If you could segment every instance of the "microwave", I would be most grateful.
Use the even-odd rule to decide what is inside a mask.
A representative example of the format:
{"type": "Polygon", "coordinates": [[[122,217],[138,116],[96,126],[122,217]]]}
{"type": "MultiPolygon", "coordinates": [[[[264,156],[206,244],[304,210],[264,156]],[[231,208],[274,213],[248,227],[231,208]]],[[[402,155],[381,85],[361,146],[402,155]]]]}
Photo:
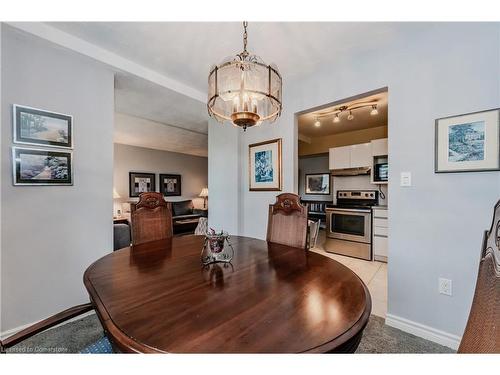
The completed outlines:
{"type": "Polygon", "coordinates": [[[377,182],[384,182],[388,181],[388,163],[378,163],[380,164],[375,164],[374,169],[374,181],[377,182]]]}

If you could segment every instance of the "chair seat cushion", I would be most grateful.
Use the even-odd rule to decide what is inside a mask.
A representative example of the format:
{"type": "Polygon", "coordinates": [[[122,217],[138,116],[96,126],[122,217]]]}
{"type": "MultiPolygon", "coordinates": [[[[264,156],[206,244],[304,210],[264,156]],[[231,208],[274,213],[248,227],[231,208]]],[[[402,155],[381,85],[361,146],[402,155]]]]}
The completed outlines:
{"type": "Polygon", "coordinates": [[[111,343],[108,338],[105,336],[83,349],[80,353],[85,354],[109,354],[113,353],[113,351],[111,343]]]}

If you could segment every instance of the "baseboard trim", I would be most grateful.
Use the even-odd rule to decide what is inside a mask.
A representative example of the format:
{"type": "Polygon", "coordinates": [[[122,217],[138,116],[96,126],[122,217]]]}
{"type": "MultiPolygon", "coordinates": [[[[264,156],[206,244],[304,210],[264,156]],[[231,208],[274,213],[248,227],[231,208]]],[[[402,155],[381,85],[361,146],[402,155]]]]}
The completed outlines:
{"type": "MultiPolygon", "coordinates": [[[[3,332],[0,332],[0,340],[3,340],[17,333],[22,330],[31,326],[45,319],[42,319],[37,321],[33,322],[20,326],[14,328],[3,332]]],[[[57,327],[62,326],[68,323],[81,319],[94,313],[94,311],[92,310],[80,315],[61,323],[54,327],[49,328],[51,329],[57,327]]]]}
{"type": "Polygon", "coordinates": [[[403,318],[388,313],[386,316],[385,324],[403,331],[448,347],[452,349],[457,350],[461,341],[461,337],[449,333],[403,318]]]}

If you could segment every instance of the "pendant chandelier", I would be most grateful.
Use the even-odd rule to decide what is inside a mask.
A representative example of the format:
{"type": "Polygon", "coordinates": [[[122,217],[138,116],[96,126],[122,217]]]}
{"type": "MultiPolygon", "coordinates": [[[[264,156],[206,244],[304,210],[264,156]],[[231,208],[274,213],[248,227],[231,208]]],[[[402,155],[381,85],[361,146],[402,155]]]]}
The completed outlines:
{"type": "Polygon", "coordinates": [[[235,56],[226,59],[218,65],[211,67],[208,79],[208,99],[207,106],[209,115],[213,117],[219,122],[230,121],[235,125],[244,129],[267,122],[272,123],[280,116],[282,108],[282,78],[275,65],[266,65],[259,56],[251,55],[247,50],[247,22],[243,22],[244,31],[243,36],[243,51],[235,56]]]}

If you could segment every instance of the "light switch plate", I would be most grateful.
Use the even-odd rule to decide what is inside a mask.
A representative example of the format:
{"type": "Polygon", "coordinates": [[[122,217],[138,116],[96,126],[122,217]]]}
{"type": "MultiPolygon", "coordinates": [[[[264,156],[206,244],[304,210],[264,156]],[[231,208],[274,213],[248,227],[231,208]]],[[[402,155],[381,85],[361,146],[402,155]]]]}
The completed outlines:
{"type": "Polygon", "coordinates": [[[411,172],[401,172],[400,177],[400,186],[405,187],[410,187],[411,185],[411,172]]]}

